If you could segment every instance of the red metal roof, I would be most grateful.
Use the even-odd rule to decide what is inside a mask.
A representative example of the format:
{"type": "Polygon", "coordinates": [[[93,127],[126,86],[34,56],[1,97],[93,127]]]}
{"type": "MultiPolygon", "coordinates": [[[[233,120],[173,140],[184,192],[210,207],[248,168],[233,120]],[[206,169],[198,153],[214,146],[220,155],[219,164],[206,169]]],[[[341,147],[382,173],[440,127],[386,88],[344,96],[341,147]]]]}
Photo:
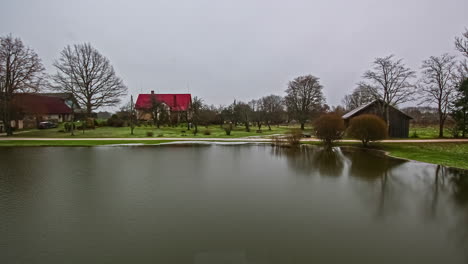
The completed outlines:
{"type": "Polygon", "coordinates": [[[13,107],[18,111],[23,113],[34,114],[71,114],[72,110],[66,105],[63,99],[56,97],[39,95],[35,94],[15,94],[12,101],[13,107]]]}
{"type": "Polygon", "coordinates": [[[191,94],[139,94],[139,95],[135,104],[135,109],[149,109],[151,106],[151,96],[154,96],[157,101],[162,102],[169,106],[172,111],[186,111],[189,109],[191,102],[191,94]]]}

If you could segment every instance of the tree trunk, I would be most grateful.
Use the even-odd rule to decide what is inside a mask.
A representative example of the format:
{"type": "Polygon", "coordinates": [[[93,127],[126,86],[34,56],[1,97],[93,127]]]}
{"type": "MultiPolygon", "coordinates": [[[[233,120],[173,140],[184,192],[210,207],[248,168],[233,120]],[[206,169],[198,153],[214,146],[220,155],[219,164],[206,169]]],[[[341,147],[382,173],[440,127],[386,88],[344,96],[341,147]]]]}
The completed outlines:
{"type": "Polygon", "coordinates": [[[391,127],[390,121],[389,108],[389,104],[387,103],[385,103],[384,108],[385,119],[387,126],[387,131],[389,136],[391,135],[390,130],[390,125],[391,127]]]}
{"type": "Polygon", "coordinates": [[[301,130],[304,130],[305,128],[305,123],[301,123],[301,130]]]}
{"type": "Polygon", "coordinates": [[[86,116],[87,118],[91,117],[92,109],[91,110],[92,106],[89,104],[87,104],[86,109],[86,116]]]}
{"type": "Polygon", "coordinates": [[[439,138],[443,138],[443,136],[444,122],[445,121],[441,120],[439,122],[439,138]]]}

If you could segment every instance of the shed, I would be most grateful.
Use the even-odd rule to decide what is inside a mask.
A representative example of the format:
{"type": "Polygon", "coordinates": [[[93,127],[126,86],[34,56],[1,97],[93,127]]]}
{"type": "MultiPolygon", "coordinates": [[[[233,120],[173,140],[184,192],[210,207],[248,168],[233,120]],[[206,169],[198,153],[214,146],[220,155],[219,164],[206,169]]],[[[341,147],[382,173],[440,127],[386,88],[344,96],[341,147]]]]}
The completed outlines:
{"type": "MultiPolygon", "coordinates": [[[[390,124],[388,133],[390,137],[397,138],[408,138],[409,134],[409,121],[413,118],[397,108],[389,104],[389,114],[390,124]]],[[[385,120],[384,113],[384,102],[380,100],[377,100],[361,106],[350,111],[341,117],[345,120],[346,127],[349,123],[349,120],[356,116],[364,114],[373,114],[378,116],[385,120]]]]}

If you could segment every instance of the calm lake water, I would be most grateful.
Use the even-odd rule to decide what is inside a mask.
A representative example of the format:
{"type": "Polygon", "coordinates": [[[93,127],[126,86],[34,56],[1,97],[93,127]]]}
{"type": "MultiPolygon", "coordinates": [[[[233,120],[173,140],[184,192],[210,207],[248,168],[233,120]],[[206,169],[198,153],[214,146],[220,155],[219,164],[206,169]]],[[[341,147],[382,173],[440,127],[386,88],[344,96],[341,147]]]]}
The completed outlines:
{"type": "Polygon", "coordinates": [[[256,263],[468,263],[468,176],[466,172],[423,163],[402,161],[368,153],[335,149],[331,151],[305,146],[298,150],[275,148],[266,145],[208,146],[166,146],[148,147],[100,147],[84,148],[72,147],[0,148],[0,263],[214,263],[250,264],[256,263]]]}

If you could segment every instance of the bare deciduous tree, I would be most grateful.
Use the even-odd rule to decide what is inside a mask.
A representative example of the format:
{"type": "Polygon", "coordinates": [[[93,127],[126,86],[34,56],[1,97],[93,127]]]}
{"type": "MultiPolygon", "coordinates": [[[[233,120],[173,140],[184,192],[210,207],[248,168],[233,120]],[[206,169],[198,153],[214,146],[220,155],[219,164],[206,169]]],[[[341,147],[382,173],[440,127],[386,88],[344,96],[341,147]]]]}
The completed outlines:
{"type": "Polygon", "coordinates": [[[324,97],[322,92],[323,86],[319,82],[319,78],[312,75],[307,75],[305,76],[300,76],[289,82],[288,88],[286,90],[287,95],[286,95],[285,99],[288,111],[294,118],[296,118],[301,125],[301,129],[304,130],[305,124],[309,118],[313,109],[318,108],[322,105],[324,101],[324,97]]]}
{"type": "Polygon", "coordinates": [[[266,113],[263,107],[262,108],[262,103],[261,99],[255,100],[256,99],[249,101],[248,105],[249,105],[252,111],[252,121],[257,125],[258,131],[258,132],[261,131],[262,124],[266,121],[266,113]]]}
{"type": "Polygon", "coordinates": [[[447,54],[444,54],[439,57],[432,56],[428,59],[423,61],[422,68],[423,72],[420,88],[424,95],[424,102],[436,105],[438,111],[439,123],[439,137],[443,137],[443,130],[445,121],[449,114],[449,109],[452,103],[456,90],[453,75],[456,68],[456,64],[455,57],[447,54]]]}
{"type": "Polygon", "coordinates": [[[57,71],[51,78],[54,83],[50,86],[57,91],[72,93],[86,110],[88,117],[95,110],[101,107],[110,106],[114,106],[120,102],[120,97],[126,94],[127,88],[119,77],[116,76],[114,69],[110,63],[111,62],[88,43],[65,47],[60,54],[60,58],[53,63],[57,71]]]}
{"type": "Polygon", "coordinates": [[[234,118],[238,121],[244,123],[246,131],[246,132],[250,132],[250,122],[252,118],[252,110],[248,103],[241,102],[234,102],[233,111],[234,118]]]}
{"type": "Polygon", "coordinates": [[[203,100],[200,98],[196,96],[195,96],[192,101],[190,108],[190,112],[192,124],[194,125],[194,134],[197,134],[198,132],[198,124],[200,123],[201,119],[201,113],[203,106],[203,100]]]}
{"type": "Polygon", "coordinates": [[[135,103],[134,105],[133,95],[131,95],[130,102],[130,108],[129,106],[130,114],[129,118],[131,133],[131,135],[134,135],[135,124],[136,118],[135,103]]]}
{"type": "Polygon", "coordinates": [[[265,118],[266,124],[268,127],[270,131],[271,129],[271,125],[274,124],[278,125],[282,120],[283,119],[284,111],[284,100],[281,96],[275,95],[270,95],[261,98],[261,106],[263,110],[265,113],[265,118]]]}
{"type": "Polygon", "coordinates": [[[468,57],[468,29],[465,29],[465,31],[462,36],[463,37],[456,37],[455,40],[455,45],[456,49],[462,53],[465,57],[468,57]]]}
{"type": "Polygon", "coordinates": [[[2,106],[2,119],[8,136],[13,134],[11,123],[12,106],[11,105],[12,99],[15,93],[28,92],[34,92],[38,91],[44,79],[44,68],[38,55],[30,48],[25,46],[20,38],[15,38],[11,35],[0,37],[0,102],[2,106]]]}
{"type": "Polygon", "coordinates": [[[160,101],[152,94],[151,99],[150,98],[151,102],[150,108],[146,109],[146,112],[150,113],[151,117],[153,121],[153,125],[154,125],[159,129],[161,125],[167,118],[167,114],[169,110],[169,108],[165,103],[160,101]]]}
{"type": "Polygon", "coordinates": [[[399,104],[412,100],[412,95],[415,93],[416,87],[411,81],[416,76],[415,72],[406,66],[401,59],[395,59],[393,54],[382,58],[377,58],[374,60],[372,69],[365,72],[363,76],[367,81],[362,82],[358,85],[367,87],[373,91],[374,91],[376,98],[381,100],[384,102],[383,111],[383,115],[387,124],[387,127],[390,128],[389,105],[396,106],[399,104]]]}
{"type": "Polygon", "coordinates": [[[345,106],[345,110],[349,111],[356,108],[360,106],[371,102],[375,100],[376,98],[376,92],[373,88],[368,85],[357,84],[359,86],[355,88],[351,94],[347,95],[343,98],[342,102],[345,106]]]}

